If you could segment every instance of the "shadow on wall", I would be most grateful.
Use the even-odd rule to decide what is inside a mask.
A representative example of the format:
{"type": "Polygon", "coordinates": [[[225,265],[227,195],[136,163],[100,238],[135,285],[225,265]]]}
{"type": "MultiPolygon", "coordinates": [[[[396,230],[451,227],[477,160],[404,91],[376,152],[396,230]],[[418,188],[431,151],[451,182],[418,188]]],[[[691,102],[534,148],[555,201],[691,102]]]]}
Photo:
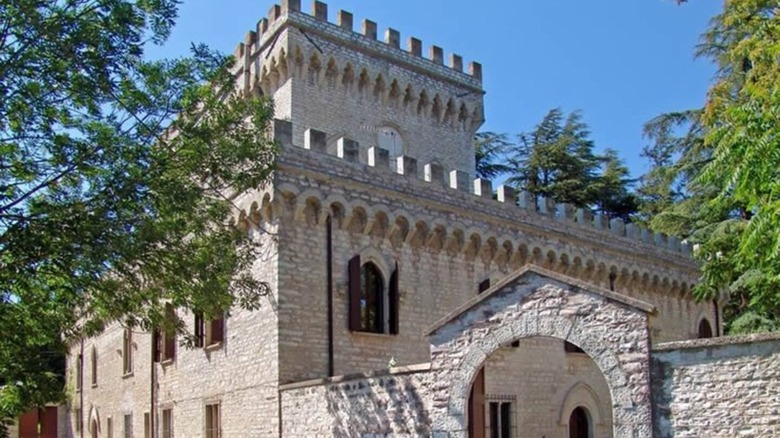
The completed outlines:
{"type": "Polygon", "coordinates": [[[387,376],[349,382],[328,387],[327,393],[328,412],[333,420],[331,431],[332,436],[349,437],[361,437],[367,434],[377,437],[388,436],[399,437],[406,436],[411,437],[430,436],[431,422],[424,394],[427,390],[420,376],[387,376]]]}

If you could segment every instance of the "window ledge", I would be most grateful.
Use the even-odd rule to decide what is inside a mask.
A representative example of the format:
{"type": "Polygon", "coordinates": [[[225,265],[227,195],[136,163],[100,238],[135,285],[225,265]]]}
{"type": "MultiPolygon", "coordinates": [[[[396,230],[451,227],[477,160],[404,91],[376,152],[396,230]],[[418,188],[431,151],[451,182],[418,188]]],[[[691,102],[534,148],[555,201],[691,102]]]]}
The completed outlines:
{"type": "Polygon", "coordinates": [[[390,339],[398,336],[393,334],[387,333],[382,333],[363,331],[352,331],[351,334],[356,336],[363,337],[368,337],[386,339],[390,339]]]}
{"type": "Polygon", "coordinates": [[[134,375],[135,374],[131,371],[132,372],[124,373],[122,376],[123,379],[127,379],[133,377],[134,375]]]}
{"type": "Polygon", "coordinates": [[[165,359],[160,362],[161,366],[168,366],[174,363],[174,358],[167,358],[169,359],[165,359]]]}
{"type": "Polygon", "coordinates": [[[98,386],[98,384],[97,383],[93,383],[92,385],[91,383],[91,388],[97,388],[98,386]]]}
{"type": "Polygon", "coordinates": [[[216,342],[208,345],[204,347],[204,350],[207,351],[212,351],[217,350],[221,348],[223,343],[220,341],[221,342],[216,342]]]}

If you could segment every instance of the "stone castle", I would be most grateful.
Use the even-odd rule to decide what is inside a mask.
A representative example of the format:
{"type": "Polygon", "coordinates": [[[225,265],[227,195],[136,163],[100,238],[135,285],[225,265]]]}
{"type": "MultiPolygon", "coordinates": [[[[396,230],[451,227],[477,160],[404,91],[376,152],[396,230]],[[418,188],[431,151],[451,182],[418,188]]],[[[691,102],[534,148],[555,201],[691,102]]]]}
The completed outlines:
{"type": "Polygon", "coordinates": [[[258,311],[235,309],[225,319],[207,320],[180,309],[178,314],[197,336],[200,349],[178,348],[177,338],[113,326],[100,335],[73,346],[68,362],[68,384],[73,390],[56,436],[109,438],[382,437],[598,438],[780,436],[780,340],[771,336],[722,338],[718,302],[696,302],[690,290],[700,276],[689,246],[677,239],[498,186],[475,177],[474,134],[484,121],[481,65],[450,55],[435,45],[425,57],[421,40],[410,38],[403,49],[399,32],[389,28],[380,41],[377,24],[365,19],[357,32],[352,14],[340,10],[332,23],[325,3],[315,2],[311,14],[301,11],[300,0],[288,0],[274,6],[236,49],[237,77],[244,91],[274,97],[276,114],[272,134],[281,146],[278,168],[268,186],[236,197],[238,223],[263,249],[253,273],[271,287],[258,311]]]}

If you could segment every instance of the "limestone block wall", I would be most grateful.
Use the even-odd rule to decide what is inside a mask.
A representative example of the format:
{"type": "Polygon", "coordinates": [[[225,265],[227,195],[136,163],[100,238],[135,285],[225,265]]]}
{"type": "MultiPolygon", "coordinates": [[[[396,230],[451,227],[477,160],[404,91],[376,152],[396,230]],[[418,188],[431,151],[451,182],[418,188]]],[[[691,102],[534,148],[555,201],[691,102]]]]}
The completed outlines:
{"type": "Polygon", "coordinates": [[[766,334],[671,343],[656,346],[652,352],[653,366],[654,429],[656,438],[719,437],[761,437],[780,436],[780,337],[776,334],[766,334]]]}
{"type": "Polygon", "coordinates": [[[476,294],[478,283],[489,277],[494,283],[529,262],[605,288],[614,287],[617,292],[649,302],[659,311],[650,318],[653,339],[671,340],[695,338],[699,318],[705,315],[714,322],[713,305],[695,302],[689,291],[698,275],[694,263],[662,235],[648,242],[640,234],[627,234],[626,227],[603,228],[593,217],[591,223],[551,213],[555,208],[541,211],[475,194],[473,190],[455,189],[442,184],[392,172],[389,168],[368,165],[293,146],[289,128],[275,180],[273,194],[242,199],[246,214],[261,222],[279,222],[280,305],[280,378],[282,383],[327,376],[327,268],[325,220],[329,214],[333,219],[333,242],[335,373],[340,374],[384,368],[392,357],[400,364],[412,364],[427,360],[427,343],[421,333],[427,325],[476,294]],[[347,260],[357,255],[375,261],[387,278],[398,263],[401,294],[400,332],[398,336],[356,334],[347,331],[347,260]]]}
{"type": "MultiPolygon", "coordinates": [[[[484,366],[485,392],[488,404],[491,400],[512,400],[515,415],[512,423],[517,437],[567,437],[569,416],[576,407],[581,406],[587,409],[592,421],[594,436],[604,438],[612,438],[612,406],[610,392],[603,375],[593,360],[585,353],[568,353],[564,351],[564,342],[559,339],[540,337],[521,339],[516,346],[505,345],[488,357],[484,366]]],[[[489,406],[486,405],[486,418],[489,419],[489,406]]]]}
{"type": "Polygon", "coordinates": [[[284,385],[280,388],[282,414],[282,436],[314,438],[338,437],[383,438],[413,438],[430,436],[431,380],[427,364],[395,369],[384,372],[348,376],[284,385]]]}
{"type": "MultiPolygon", "coordinates": [[[[274,229],[269,225],[265,230],[249,229],[250,234],[261,246],[253,269],[255,277],[268,283],[272,292],[263,298],[257,311],[233,309],[225,321],[225,341],[216,347],[189,349],[177,344],[175,360],[156,365],[155,416],[156,430],[161,431],[162,409],[172,409],[174,436],[198,438],[204,436],[205,405],[220,403],[223,437],[274,436],[278,435],[278,344],[276,315],[278,294],[275,272],[277,268],[274,229]]],[[[67,378],[69,394],[68,438],[80,437],[75,425],[76,411],[81,408],[84,428],[90,427],[94,418],[99,426],[99,436],[107,436],[110,417],[114,436],[124,436],[124,415],[131,414],[135,437],[144,437],[144,414],[149,413],[151,405],[151,335],[136,329],[133,334],[133,372],[123,376],[122,349],[124,328],[114,323],[98,336],[84,340],[84,393],[75,391],[76,363],[81,346],[79,342],[72,347],[67,366],[67,378]],[[91,352],[94,347],[97,356],[98,384],[91,386],[91,352]]],[[[188,312],[178,314],[191,332],[194,322],[192,314],[188,312]]]]}
{"type": "Polygon", "coordinates": [[[286,1],[280,6],[274,6],[236,49],[235,55],[239,61],[236,73],[245,89],[273,96],[277,101],[277,117],[299,121],[293,132],[294,139],[303,144],[305,129],[314,128],[328,132],[327,147],[335,153],[338,136],[349,133],[352,139],[366,146],[377,146],[381,128],[391,128],[404,139],[401,152],[474,175],[473,135],[484,120],[481,65],[472,62],[468,74],[463,72],[463,59],[454,53],[445,67],[443,49],[432,45],[429,56],[423,57],[421,40],[411,36],[405,49],[401,48],[399,32],[389,28],[380,42],[376,23],[366,19],[360,32],[355,32],[352,14],[339,10],[337,22],[329,23],[327,5],[317,1],[311,14],[301,12],[300,1],[286,1]]]}

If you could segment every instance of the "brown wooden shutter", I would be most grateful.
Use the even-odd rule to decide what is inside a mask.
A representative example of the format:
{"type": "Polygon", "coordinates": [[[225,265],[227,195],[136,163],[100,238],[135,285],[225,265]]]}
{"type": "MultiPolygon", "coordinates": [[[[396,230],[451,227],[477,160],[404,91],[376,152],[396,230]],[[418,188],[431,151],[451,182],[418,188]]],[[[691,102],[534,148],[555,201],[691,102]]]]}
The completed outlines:
{"type": "Polygon", "coordinates": [[[212,344],[224,341],[224,318],[218,318],[210,321],[211,325],[211,338],[210,340],[212,344]]]}
{"type": "Polygon", "coordinates": [[[395,269],[391,275],[389,283],[389,291],[388,295],[389,309],[389,330],[390,334],[397,335],[399,332],[399,311],[400,307],[399,296],[399,285],[398,266],[396,262],[395,269]]]}
{"type": "Polygon", "coordinates": [[[348,263],[349,295],[349,313],[348,318],[349,330],[353,331],[357,331],[361,330],[361,317],[360,312],[361,286],[360,282],[361,278],[361,266],[360,257],[359,255],[352,258],[348,263]]]}
{"type": "Polygon", "coordinates": [[[202,312],[196,312],[194,315],[194,325],[195,343],[196,347],[204,347],[204,320],[202,312]]]}
{"type": "Polygon", "coordinates": [[[159,328],[154,328],[152,334],[152,349],[153,347],[152,353],[154,362],[160,362],[161,356],[161,350],[160,346],[161,342],[161,336],[159,328]]]}
{"type": "Polygon", "coordinates": [[[473,382],[468,404],[468,420],[469,437],[474,438],[485,438],[485,381],[484,368],[480,368],[473,382]]]}
{"type": "Polygon", "coordinates": [[[478,288],[478,294],[482,293],[490,288],[490,279],[488,278],[479,283],[478,288]]]}

